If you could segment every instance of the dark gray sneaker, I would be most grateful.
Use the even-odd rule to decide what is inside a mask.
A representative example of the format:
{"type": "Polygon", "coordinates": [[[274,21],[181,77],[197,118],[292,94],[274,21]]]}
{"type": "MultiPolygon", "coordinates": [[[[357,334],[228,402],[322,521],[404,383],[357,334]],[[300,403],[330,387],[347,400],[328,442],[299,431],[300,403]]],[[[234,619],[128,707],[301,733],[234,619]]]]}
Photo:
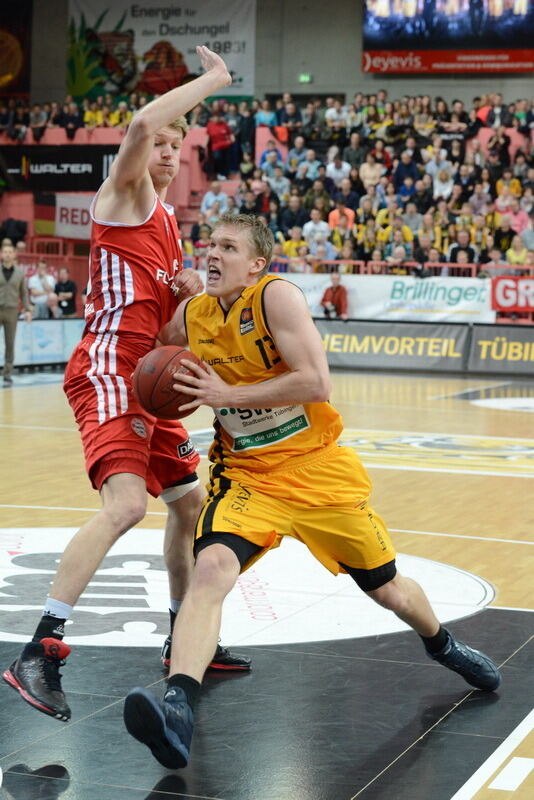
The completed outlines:
{"type": "Polygon", "coordinates": [[[4,671],[2,677],[12,688],[16,689],[24,700],[36,709],[61,721],[68,721],[71,716],[71,711],[66,701],[61,685],[61,675],[58,669],[65,664],[65,660],[71,651],[70,647],[60,640],[51,637],[43,639],[39,642],[31,642],[26,645],[18,659],[12,664],[10,668],[4,671]]]}
{"type": "Polygon", "coordinates": [[[447,643],[442,650],[434,654],[427,653],[432,659],[437,661],[444,666],[458,673],[472,686],[482,691],[494,691],[501,683],[501,674],[491,659],[483,653],[470,647],[459,641],[455,640],[449,631],[445,629],[448,639],[447,643]]]}
{"type": "Polygon", "coordinates": [[[164,766],[170,769],[178,769],[187,766],[193,729],[193,712],[182,689],[175,687],[167,690],[164,701],[158,700],[144,688],[136,687],[126,696],[123,715],[126,728],[133,737],[150,748],[155,758],[164,766]]]}

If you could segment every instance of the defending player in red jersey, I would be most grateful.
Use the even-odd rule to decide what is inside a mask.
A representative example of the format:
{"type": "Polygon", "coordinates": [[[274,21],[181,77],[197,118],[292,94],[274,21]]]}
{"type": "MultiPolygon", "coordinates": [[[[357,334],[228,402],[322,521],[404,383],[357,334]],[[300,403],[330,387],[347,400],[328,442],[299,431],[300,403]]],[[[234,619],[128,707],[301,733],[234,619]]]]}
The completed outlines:
{"type": "MultiPolygon", "coordinates": [[[[59,668],[71,650],[63,641],[65,621],[114,542],[145,516],[147,491],[164,499],[168,507],[164,551],[169,576],[171,603],[171,626],[188,583],[192,567],[192,538],[203,497],[195,471],[199,460],[180,421],[156,421],[137,404],[131,392],[130,376],[139,358],[154,347],[159,331],[171,318],[179,302],[203,290],[199,276],[192,270],[182,271],[182,256],[174,210],[164,203],[168,187],[178,172],[181,146],[188,127],[183,115],[208,96],[227,86],[232,80],[222,59],[205,47],[197,48],[205,74],[149,103],[132,121],[109,175],[93,201],[89,285],[85,313],[85,331],[66,368],[64,388],[80,430],[90,480],[101,496],[102,509],[82,526],[66,548],[34,637],[2,677],[33,707],[66,722],[71,713],[61,687],[59,668]]],[[[249,669],[250,659],[233,655],[218,646],[212,666],[223,669],[249,669]]],[[[170,647],[170,636],[161,655],[166,661],[170,647]]]]}

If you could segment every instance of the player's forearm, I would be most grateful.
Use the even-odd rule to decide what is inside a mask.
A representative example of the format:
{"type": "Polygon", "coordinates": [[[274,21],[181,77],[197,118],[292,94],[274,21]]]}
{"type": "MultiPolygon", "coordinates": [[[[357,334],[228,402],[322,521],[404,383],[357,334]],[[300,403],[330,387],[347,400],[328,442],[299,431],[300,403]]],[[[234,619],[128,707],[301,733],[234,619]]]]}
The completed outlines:
{"type": "Polygon", "coordinates": [[[164,326],[159,333],[157,339],[159,344],[163,346],[171,345],[181,347],[187,346],[187,341],[183,327],[177,323],[173,318],[171,321],[164,326]]]}
{"type": "Polygon", "coordinates": [[[223,72],[217,68],[203,74],[194,80],[184,85],[171,90],[145,106],[142,111],[138,113],[131,124],[139,125],[143,124],[148,135],[152,135],[160,129],[179,117],[184,115],[207,97],[215,93],[227,85],[223,72]]]}
{"type": "Polygon", "coordinates": [[[313,370],[297,371],[299,370],[285,373],[272,379],[255,384],[233,386],[230,394],[232,405],[237,408],[264,408],[279,407],[294,403],[307,403],[327,401],[330,395],[331,387],[329,376],[321,374],[313,370]]]}

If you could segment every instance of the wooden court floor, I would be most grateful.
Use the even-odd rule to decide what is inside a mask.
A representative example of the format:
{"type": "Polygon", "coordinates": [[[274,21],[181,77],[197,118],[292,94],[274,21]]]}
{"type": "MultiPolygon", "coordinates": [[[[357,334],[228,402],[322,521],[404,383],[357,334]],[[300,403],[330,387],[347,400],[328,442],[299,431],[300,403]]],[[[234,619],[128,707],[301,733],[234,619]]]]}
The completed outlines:
{"type": "MultiPolygon", "coordinates": [[[[191,797],[225,800],[348,800],[355,797],[427,800],[534,798],[534,760],[532,655],[534,550],[534,381],[492,377],[460,377],[334,372],[332,401],[345,418],[344,445],[356,447],[374,482],[372,505],[387,522],[400,555],[423,573],[436,564],[437,595],[444,606],[475,604],[470,613],[459,612],[451,627],[475,645],[491,653],[503,667],[503,689],[492,699],[471,691],[457,676],[437,672],[405,630],[364,629],[357,639],[292,640],[289,628],[271,641],[253,633],[229,642],[250,648],[256,668],[247,678],[207,681],[209,700],[223,703],[230,716],[213,721],[206,701],[204,736],[198,736],[198,762],[179,776],[168,775],[134,742],[125,742],[119,764],[101,760],[97,778],[82,761],[87,746],[94,759],[99,736],[110,743],[123,736],[118,710],[121,696],[131,687],[128,660],[137,653],[137,682],[161,687],[161,674],[143,676],[142,669],[155,671],[157,658],[150,648],[112,647],[118,670],[128,677],[102,689],[109,678],[97,664],[103,644],[83,641],[72,692],[80,698],[80,722],[61,727],[29,709],[4,685],[0,718],[0,757],[6,798],[48,797],[105,799],[191,797]],[[312,752],[319,741],[328,741],[328,755],[312,758],[292,749],[289,718],[279,730],[276,714],[258,727],[249,709],[258,691],[262,716],[270,691],[286,703],[311,703],[321,694],[317,715],[298,715],[298,741],[303,736],[312,752]],[[272,774],[262,766],[255,778],[251,762],[231,753],[240,747],[242,726],[271,766],[272,774]],[[348,708],[326,692],[330,670],[355,688],[348,708]],[[353,727],[322,729],[325,708],[352,717],[353,727]],[[349,760],[345,751],[348,732],[374,741],[349,760]],[[385,686],[367,673],[369,658],[383,667],[385,686]],[[238,735],[224,744],[209,738],[228,730],[228,719],[238,735]],[[370,691],[381,697],[362,714],[370,691]],[[246,724],[234,712],[246,701],[246,724]],[[354,658],[354,642],[364,643],[366,651],[354,658]],[[294,669],[306,675],[301,685],[295,688],[294,669]],[[281,678],[277,683],[266,681],[264,670],[281,678]],[[460,576],[467,583],[448,583],[448,576],[460,576]],[[132,769],[132,762],[145,762],[144,769],[132,769]],[[420,672],[413,684],[409,668],[420,672]],[[402,696],[397,713],[392,698],[402,696]],[[301,775],[303,762],[311,772],[301,775]]],[[[42,534],[42,553],[61,549],[61,532],[57,541],[47,531],[77,528],[99,504],[86,479],[77,432],[62,392],[59,375],[19,375],[13,388],[0,391],[0,545],[4,565],[0,574],[0,655],[7,664],[20,647],[21,629],[9,622],[20,608],[6,595],[10,559],[24,558],[23,533],[36,542],[42,534]]],[[[211,413],[202,408],[186,421],[195,444],[204,455],[210,442],[211,413]]],[[[164,520],[163,504],[150,498],[146,519],[137,528],[161,530],[164,520]]],[[[45,569],[36,562],[21,562],[23,571],[45,569]]],[[[204,457],[199,474],[205,480],[208,466],[204,457]]],[[[21,619],[30,619],[30,611],[24,607],[21,619]]]]}

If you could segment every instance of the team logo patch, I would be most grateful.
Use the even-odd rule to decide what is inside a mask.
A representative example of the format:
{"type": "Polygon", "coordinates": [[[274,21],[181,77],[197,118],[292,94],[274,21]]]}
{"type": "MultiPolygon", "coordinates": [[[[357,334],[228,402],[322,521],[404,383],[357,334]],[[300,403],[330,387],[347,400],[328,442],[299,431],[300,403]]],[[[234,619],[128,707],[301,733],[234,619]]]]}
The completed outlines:
{"type": "Polygon", "coordinates": [[[246,308],[241,311],[240,320],[240,330],[241,336],[253,330],[255,326],[254,323],[252,311],[252,308],[246,308]]]}
{"type": "Polygon", "coordinates": [[[131,421],[131,425],[133,432],[141,438],[147,438],[147,432],[145,424],[143,420],[139,418],[134,417],[131,421]]]}
{"type": "Polygon", "coordinates": [[[182,443],[177,446],[177,451],[179,458],[183,459],[190,455],[194,450],[194,445],[189,438],[186,442],[182,443]]]}

